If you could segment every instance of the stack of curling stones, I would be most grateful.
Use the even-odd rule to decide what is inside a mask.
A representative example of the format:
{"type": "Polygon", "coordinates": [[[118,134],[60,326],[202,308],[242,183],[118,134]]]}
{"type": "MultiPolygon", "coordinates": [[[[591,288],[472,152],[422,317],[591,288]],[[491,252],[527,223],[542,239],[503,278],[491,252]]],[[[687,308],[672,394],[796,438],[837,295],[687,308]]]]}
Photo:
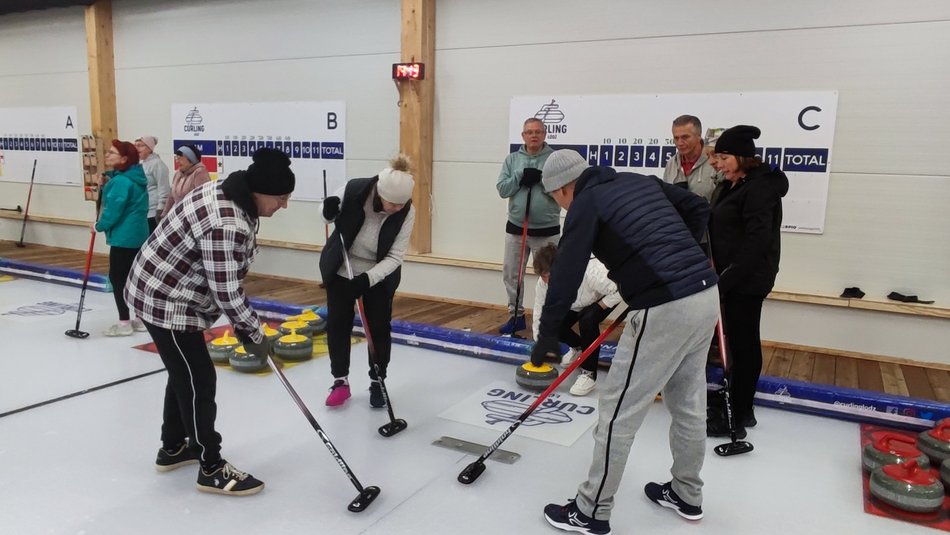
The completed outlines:
{"type": "Polygon", "coordinates": [[[288,318],[288,321],[280,324],[279,329],[281,335],[288,335],[292,333],[305,336],[306,337],[312,337],[313,333],[313,328],[308,322],[288,318]]]}
{"type": "Polygon", "coordinates": [[[207,346],[209,354],[213,362],[227,364],[237,348],[241,345],[239,341],[236,337],[230,336],[230,333],[227,329],[221,337],[213,339],[207,346]]]}
{"type": "Polygon", "coordinates": [[[539,366],[535,366],[529,361],[517,367],[516,374],[516,383],[524,389],[534,391],[543,391],[553,383],[558,377],[558,371],[547,363],[543,363],[539,366]]]}
{"type": "Polygon", "coordinates": [[[294,361],[306,360],[311,358],[313,350],[313,339],[298,333],[293,328],[290,333],[279,337],[273,344],[273,350],[275,354],[283,360],[294,361]]]}
{"type": "Polygon", "coordinates": [[[890,433],[872,433],[872,443],[867,446],[862,458],[865,468],[870,470],[869,489],[873,496],[887,504],[900,509],[916,513],[933,513],[940,510],[944,502],[945,487],[950,481],[950,419],[943,419],[932,429],[920,433],[915,443],[914,439],[890,433]],[[930,466],[940,466],[939,478],[935,471],[930,466]]]}

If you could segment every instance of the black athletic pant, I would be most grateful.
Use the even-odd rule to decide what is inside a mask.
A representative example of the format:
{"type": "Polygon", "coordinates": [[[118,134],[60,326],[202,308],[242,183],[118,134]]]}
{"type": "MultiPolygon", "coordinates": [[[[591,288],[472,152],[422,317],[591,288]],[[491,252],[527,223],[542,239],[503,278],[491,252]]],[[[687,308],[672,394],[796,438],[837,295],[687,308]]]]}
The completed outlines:
{"type": "Polygon", "coordinates": [[[116,247],[114,246],[110,248],[109,259],[109,278],[113,289],[113,293],[119,316],[120,321],[128,321],[130,318],[129,310],[124,298],[124,290],[127,279],[132,267],[135,257],[140,248],[134,248],[116,247]]]}
{"type": "MultiPolygon", "coordinates": [[[[578,312],[570,310],[563,320],[559,334],[559,340],[574,348],[581,348],[582,351],[594,343],[601,333],[600,325],[611,312],[614,307],[603,309],[598,302],[590,305],[578,312]],[[573,329],[574,324],[577,324],[580,332],[579,336],[573,329]]],[[[600,348],[599,344],[580,366],[584,370],[592,373],[596,380],[600,348]]]]}
{"type": "Polygon", "coordinates": [[[724,329],[731,362],[727,363],[731,369],[731,395],[735,422],[741,422],[752,410],[754,397],[758,380],[762,370],[762,355],[760,335],[760,323],[762,307],[765,296],[734,294],[727,294],[722,300],[724,329]]]}
{"type": "MultiPolygon", "coordinates": [[[[324,282],[326,286],[328,315],[327,322],[327,339],[333,377],[340,378],[349,375],[350,359],[350,343],[355,311],[356,296],[350,291],[348,279],[335,274],[332,279],[324,282]]],[[[369,329],[376,353],[376,360],[382,377],[386,379],[391,350],[391,323],[393,296],[396,288],[388,289],[385,280],[369,288],[362,296],[369,329]]],[[[373,366],[373,355],[368,356],[370,379],[377,379],[373,366]]]]}
{"type": "Polygon", "coordinates": [[[149,234],[153,233],[157,227],[158,222],[156,217],[148,217],[147,220],[149,230],[149,234]]]}
{"type": "Polygon", "coordinates": [[[221,462],[220,452],[221,436],[215,431],[216,407],[215,399],[216,389],[216,372],[206,347],[203,331],[191,332],[173,331],[144,322],[154,342],[168,373],[168,378],[165,391],[161,439],[163,448],[172,449],[184,443],[187,436],[190,440],[190,447],[198,454],[201,465],[207,472],[221,462]]]}

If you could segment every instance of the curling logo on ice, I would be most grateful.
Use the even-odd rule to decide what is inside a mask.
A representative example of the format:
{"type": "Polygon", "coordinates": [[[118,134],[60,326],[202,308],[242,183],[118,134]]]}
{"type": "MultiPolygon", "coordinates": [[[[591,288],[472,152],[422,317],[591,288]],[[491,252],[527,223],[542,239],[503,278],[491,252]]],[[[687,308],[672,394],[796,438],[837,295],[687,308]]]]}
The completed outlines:
{"type": "MultiPolygon", "coordinates": [[[[490,426],[499,423],[513,423],[537,398],[537,394],[531,394],[520,391],[512,391],[496,388],[487,392],[488,396],[495,398],[480,403],[486,412],[485,420],[490,426]]],[[[587,415],[594,413],[594,407],[570,402],[563,402],[557,399],[558,395],[554,393],[524,420],[523,425],[530,426],[564,424],[573,422],[572,413],[587,415]]]]}
{"type": "MultiPolygon", "coordinates": [[[[30,305],[21,306],[11,311],[5,312],[1,315],[11,315],[32,317],[33,316],[48,316],[61,315],[68,311],[74,312],[78,310],[78,303],[71,304],[48,301],[30,305]]],[[[84,307],[83,312],[91,310],[91,309],[84,307]]]]}

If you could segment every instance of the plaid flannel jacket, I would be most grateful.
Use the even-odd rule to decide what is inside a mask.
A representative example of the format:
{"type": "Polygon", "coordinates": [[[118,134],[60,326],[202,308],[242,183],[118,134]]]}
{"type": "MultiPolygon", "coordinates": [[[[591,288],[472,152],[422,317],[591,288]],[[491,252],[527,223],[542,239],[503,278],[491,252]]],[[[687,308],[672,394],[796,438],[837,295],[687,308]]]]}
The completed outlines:
{"type": "Polygon", "coordinates": [[[256,223],[238,206],[224,196],[219,183],[212,182],[195,189],[172,208],[138,253],[125,288],[125,298],[128,305],[140,319],[157,326],[176,331],[198,331],[210,328],[222,313],[228,318],[238,336],[258,343],[263,340],[260,320],[250,305],[241,284],[254,258],[256,247],[256,223]]]}

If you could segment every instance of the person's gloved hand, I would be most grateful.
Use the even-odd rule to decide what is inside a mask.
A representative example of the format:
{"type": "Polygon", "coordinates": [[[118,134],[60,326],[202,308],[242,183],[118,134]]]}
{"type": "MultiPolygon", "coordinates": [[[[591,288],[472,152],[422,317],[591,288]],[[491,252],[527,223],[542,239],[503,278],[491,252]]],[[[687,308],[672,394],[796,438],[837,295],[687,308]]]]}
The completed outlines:
{"type": "Polygon", "coordinates": [[[520,181],[520,185],[524,186],[529,188],[537,184],[541,181],[541,170],[534,168],[524,168],[523,171],[522,177],[520,181]]]}
{"type": "Polygon", "coordinates": [[[322,213],[324,218],[328,221],[332,221],[340,214],[340,205],[341,201],[339,197],[332,196],[324,199],[322,213]]]}
{"type": "Polygon", "coordinates": [[[363,273],[356,276],[349,282],[351,292],[354,297],[360,297],[367,291],[370,286],[369,278],[367,273],[363,273]]]}
{"type": "Polygon", "coordinates": [[[541,336],[532,348],[531,357],[531,363],[535,366],[539,366],[543,363],[545,358],[557,358],[560,353],[560,344],[557,337],[541,336]]]}
{"type": "Polygon", "coordinates": [[[262,342],[258,343],[251,342],[243,344],[245,351],[249,356],[252,355],[263,361],[266,359],[270,351],[270,344],[266,338],[262,342]]]}

